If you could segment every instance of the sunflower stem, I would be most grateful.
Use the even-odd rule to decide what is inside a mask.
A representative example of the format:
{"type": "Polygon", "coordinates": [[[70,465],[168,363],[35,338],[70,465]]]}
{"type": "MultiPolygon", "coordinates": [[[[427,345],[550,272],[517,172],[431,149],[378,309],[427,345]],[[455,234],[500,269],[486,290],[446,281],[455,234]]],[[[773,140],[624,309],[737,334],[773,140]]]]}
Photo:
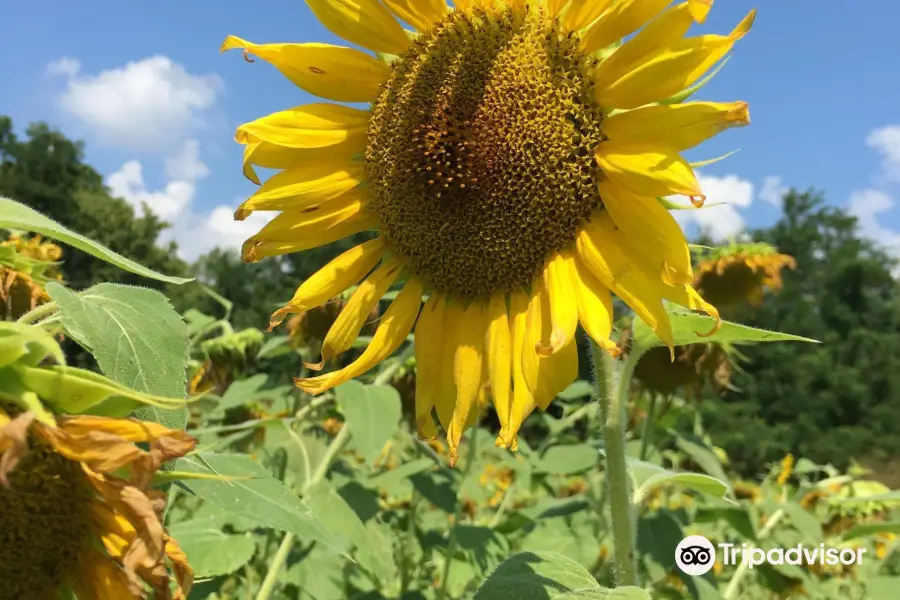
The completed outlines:
{"type": "MultiPolygon", "coordinates": [[[[440,587],[437,597],[441,600],[450,600],[451,596],[447,587],[453,556],[455,554],[458,544],[457,526],[462,516],[464,505],[462,499],[457,495],[454,518],[450,529],[446,555],[440,587]]],[[[469,436],[467,459],[459,479],[460,483],[465,481],[472,468],[476,456],[478,428],[473,427],[469,436]]]]}
{"type": "MultiPolygon", "coordinates": [[[[255,600],[268,600],[271,596],[278,584],[278,577],[289,555],[295,541],[295,535],[291,533],[286,533],[277,551],[270,564],[269,569],[257,595],[255,600]]],[[[304,488],[304,493],[310,488],[325,479],[330,467],[337,455],[349,441],[350,435],[349,427],[345,424],[330,443],[325,454],[321,460],[315,473],[304,488]]]]}
{"type": "Polygon", "coordinates": [[[57,311],[59,307],[56,302],[52,301],[43,304],[24,314],[18,318],[16,322],[20,324],[33,324],[35,323],[44,317],[51,315],[57,311]]]}
{"type": "Polygon", "coordinates": [[[601,405],[603,414],[603,434],[606,466],[605,477],[607,483],[614,551],[615,572],[618,585],[627,586],[639,586],[635,544],[636,523],[632,505],[632,486],[626,463],[625,432],[626,422],[626,403],[629,383],[636,361],[625,361],[621,374],[617,375],[618,363],[607,352],[592,342],[592,349],[595,393],[601,405]]]}

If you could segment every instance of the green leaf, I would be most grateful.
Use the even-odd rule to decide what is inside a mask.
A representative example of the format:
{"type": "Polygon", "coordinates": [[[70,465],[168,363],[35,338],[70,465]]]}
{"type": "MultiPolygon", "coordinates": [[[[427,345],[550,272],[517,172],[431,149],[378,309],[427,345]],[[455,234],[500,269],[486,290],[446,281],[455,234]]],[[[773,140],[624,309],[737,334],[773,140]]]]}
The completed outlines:
{"type": "Polygon", "coordinates": [[[682,485],[698,492],[718,498],[724,498],[730,491],[729,484],[707,475],[696,473],[677,473],[669,471],[651,476],[635,491],[634,499],[635,504],[641,503],[654,490],[662,486],[675,485],[682,485]]]}
{"type": "Polygon", "coordinates": [[[662,510],[654,514],[642,516],[638,521],[637,546],[639,553],[645,562],[654,564],[657,573],[663,577],[677,566],[675,559],[677,546],[685,536],[681,525],[669,511],[662,510]]]}
{"type": "MultiPolygon", "coordinates": [[[[675,346],[710,342],[735,343],[793,341],[819,343],[815,340],[789,334],[758,329],[722,320],[720,329],[710,335],[705,335],[714,329],[716,320],[708,316],[674,310],[669,312],[675,346]]],[[[666,345],[650,327],[645,324],[639,317],[635,317],[633,328],[633,348],[631,360],[653,347],[666,345]]]]}
{"type": "Polygon", "coordinates": [[[185,397],[186,369],[189,345],[185,323],[164,295],[154,290],[130,286],[102,283],[77,294],[55,283],[49,283],[46,290],[60,307],[60,314],[63,324],[72,337],[94,355],[102,371],[112,379],[136,391],[167,397],[185,397]]]}
{"type": "Polygon", "coordinates": [[[896,490],[890,492],[877,494],[856,496],[844,498],[837,498],[830,500],[834,503],[839,504],[844,504],[878,502],[895,504],[900,502],[900,490],[896,490]]]}
{"type": "Polygon", "coordinates": [[[221,531],[219,519],[197,519],[174,524],[168,527],[169,533],[175,538],[187,557],[198,578],[213,577],[232,573],[248,562],[253,556],[256,550],[256,543],[252,537],[245,535],[230,535],[221,531]]]}
{"type": "Polygon", "coordinates": [[[704,470],[708,474],[720,481],[727,481],[729,480],[718,457],[708,444],[696,437],[680,435],[676,437],[676,444],[679,449],[686,454],[704,470]]]}
{"type": "MultiPolygon", "coordinates": [[[[514,555],[499,565],[478,590],[472,600],[564,600],[566,593],[611,592],[600,587],[593,575],[576,562],[562,555],[551,552],[527,552],[514,555]]],[[[575,595],[568,598],[603,598],[638,599],[643,600],[650,596],[581,596],[575,595]]],[[[635,588],[618,588],[624,593],[629,594],[635,588]]]]}
{"type": "Polygon", "coordinates": [[[756,541],[756,531],[752,520],[746,509],[742,507],[717,507],[713,508],[705,507],[701,507],[697,512],[694,519],[697,523],[715,523],[720,520],[724,521],[734,529],[734,531],[747,541],[756,541]]]}
{"type": "Polygon", "coordinates": [[[648,592],[640,588],[628,586],[611,589],[606,588],[579,590],[565,593],[556,597],[556,600],[652,600],[648,592]]]}
{"type": "Polygon", "coordinates": [[[381,385],[366,385],[354,380],[341,385],[335,389],[336,401],[343,413],[351,433],[355,449],[370,463],[378,457],[387,442],[395,432],[401,416],[401,404],[399,394],[393,387],[381,385]]]}
{"type": "Polygon", "coordinates": [[[365,523],[364,532],[364,541],[358,545],[356,557],[361,567],[377,578],[383,589],[399,578],[398,572],[393,553],[393,547],[390,527],[377,521],[375,518],[365,523]]]}
{"type": "Polygon", "coordinates": [[[7,198],[0,197],[0,228],[24,230],[41,234],[77,248],[89,254],[114,265],[126,271],[148,278],[172,284],[184,284],[194,280],[164,275],[141,265],[87,238],[72,231],[25,205],[7,198]]]}
{"type": "Polygon", "coordinates": [[[868,537],[876,535],[880,533],[891,533],[895,534],[900,533],[900,522],[894,521],[892,522],[881,522],[869,523],[857,525],[842,534],[842,538],[844,541],[863,537],[868,537]]]}
{"type": "Polygon", "coordinates": [[[570,475],[586,471],[595,468],[599,461],[600,455],[595,447],[589,444],[576,444],[572,445],[550,447],[538,462],[537,470],[558,475],[570,475]]]}
{"type": "Polygon", "coordinates": [[[304,502],[327,528],[345,538],[347,543],[344,549],[348,551],[354,546],[366,542],[366,531],[363,523],[354,511],[332,486],[330,482],[326,480],[318,483],[304,493],[304,502]]]}
{"type": "Polygon", "coordinates": [[[814,515],[802,508],[799,504],[789,503],[784,503],[781,507],[786,513],[791,524],[802,534],[806,543],[822,541],[823,535],[822,527],[819,521],[814,515]]]}
{"type": "Polygon", "coordinates": [[[177,460],[175,470],[195,473],[214,474],[243,478],[229,481],[193,480],[181,484],[199,497],[218,506],[225,511],[262,526],[293,533],[305,541],[318,541],[331,548],[342,551],[346,542],[328,530],[313,512],[296,496],[264,468],[246,455],[232,454],[199,453],[177,460]]]}
{"type": "Polygon", "coordinates": [[[593,387],[590,382],[583,380],[577,380],[571,384],[556,397],[566,401],[574,400],[582,398],[589,397],[593,394],[593,387]]]}
{"type": "Polygon", "coordinates": [[[12,322],[6,322],[0,321],[0,367],[8,366],[23,360],[28,366],[37,366],[45,357],[50,356],[57,364],[65,365],[65,358],[59,345],[50,333],[39,327],[12,322]]]}

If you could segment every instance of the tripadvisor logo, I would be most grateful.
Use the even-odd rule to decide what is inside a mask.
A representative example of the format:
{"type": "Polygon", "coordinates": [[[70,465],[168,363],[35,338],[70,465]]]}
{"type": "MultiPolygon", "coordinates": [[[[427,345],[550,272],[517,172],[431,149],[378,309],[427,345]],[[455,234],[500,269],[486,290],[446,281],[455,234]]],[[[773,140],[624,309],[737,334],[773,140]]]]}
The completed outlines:
{"type": "Polygon", "coordinates": [[[733,566],[745,563],[750,569],[764,564],[773,565],[810,565],[815,564],[832,566],[843,565],[847,566],[860,564],[867,549],[841,548],[828,547],[823,544],[808,546],[801,544],[787,548],[773,548],[766,550],[745,544],[721,543],[714,545],[706,537],[694,535],[686,537],[678,545],[675,552],[676,564],[681,571],[689,575],[697,576],[705,574],[713,568],[718,553],[724,566],[733,566]]]}

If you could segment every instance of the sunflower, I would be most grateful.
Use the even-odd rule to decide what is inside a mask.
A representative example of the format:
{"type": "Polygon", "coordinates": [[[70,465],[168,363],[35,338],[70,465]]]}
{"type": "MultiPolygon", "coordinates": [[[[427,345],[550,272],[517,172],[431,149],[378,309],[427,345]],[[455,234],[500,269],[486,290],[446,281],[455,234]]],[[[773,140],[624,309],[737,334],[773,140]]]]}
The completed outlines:
{"type": "Polygon", "coordinates": [[[671,0],[582,1],[457,0],[455,9],[440,0],[306,0],[316,17],[333,33],[374,53],[326,44],[258,44],[228,36],[221,50],[238,49],[266,60],[304,91],[334,102],[369,103],[367,110],[333,103],[313,103],[278,112],[240,126],[235,139],[245,146],[244,175],[258,183],[255,165],[279,170],[235,211],[239,221],[256,211],[281,211],[264,228],[245,242],[241,254],[247,262],[312,248],[369,230],[378,235],[341,254],[302,284],[288,304],[273,314],[270,325],[321,304],[361,281],[327,336],[322,349],[323,362],[347,350],[380,297],[398,282],[404,285],[381,319],[370,345],[355,362],[337,371],[297,381],[300,388],[316,395],[365,372],[392,354],[415,331],[417,368],[416,417],[421,437],[438,434],[433,412],[446,433],[453,461],[465,427],[475,421],[486,387],[501,424],[497,445],[515,449],[519,426],[535,407],[543,408],[577,376],[577,349],[573,340],[579,322],[599,346],[614,354],[611,291],[617,294],[671,346],[674,340],[663,300],[718,316],[718,312],[695,291],[689,250],[682,230],[657,198],[677,194],[701,204],[704,196],[692,169],[679,153],[728,128],[749,123],[747,103],[679,102],[680,98],[751,29],[753,11],[729,34],[685,37],[692,22],[704,20],[711,0],[671,4],[671,0]],[[398,18],[419,32],[405,31],[398,18]]]}
{"type": "Polygon", "coordinates": [[[62,279],[56,264],[62,256],[62,250],[57,244],[45,241],[39,235],[26,239],[14,234],[0,244],[0,319],[13,320],[42,304],[49,302],[50,298],[45,289],[45,284],[49,281],[62,279]]]}
{"type": "Polygon", "coordinates": [[[748,303],[752,306],[761,306],[766,288],[777,292],[782,286],[781,270],[785,268],[796,269],[796,260],[788,255],[779,253],[776,248],[768,244],[760,243],[746,244],[734,243],[726,247],[716,249],[703,258],[698,265],[695,286],[704,298],[719,307],[729,306],[744,302],[748,303]]]}
{"type": "Polygon", "coordinates": [[[153,477],[162,464],[192,451],[196,441],[182,431],[171,430],[155,423],[90,416],[61,416],[54,425],[39,421],[33,412],[23,412],[0,406],[0,598],[35,600],[58,598],[65,589],[73,592],[82,600],[123,600],[129,598],[145,598],[148,585],[157,600],[186,598],[194,576],[177,542],[165,533],[160,516],[165,504],[165,494],[149,488],[153,477]],[[175,594],[166,561],[174,571],[175,594]],[[140,449],[135,443],[149,443],[148,450],[140,449]]]}

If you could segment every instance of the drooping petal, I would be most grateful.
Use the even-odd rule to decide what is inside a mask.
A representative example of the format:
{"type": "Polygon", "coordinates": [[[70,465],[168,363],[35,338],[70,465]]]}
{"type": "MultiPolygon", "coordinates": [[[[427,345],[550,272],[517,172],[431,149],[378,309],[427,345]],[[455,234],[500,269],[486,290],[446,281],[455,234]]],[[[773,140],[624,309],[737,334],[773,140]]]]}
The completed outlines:
{"type": "Polygon", "coordinates": [[[728,128],[747,125],[750,121],[748,104],[744,102],[719,103],[715,102],[692,102],[681,104],[644,106],[633,110],[621,112],[608,117],[604,122],[604,133],[616,146],[650,149],[662,144],[680,152],[694,147],[728,128]]]}
{"type": "Polygon", "coordinates": [[[634,246],[638,253],[634,257],[644,261],[647,271],[658,272],[663,282],[673,286],[680,286],[692,284],[694,277],[688,243],[680,226],[668,210],[655,198],[634,194],[627,189],[609,182],[602,182],[599,187],[604,206],[625,238],[641,241],[634,246]]]}
{"type": "Polygon", "coordinates": [[[363,193],[349,193],[332,200],[323,201],[307,206],[301,210],[287,210],[278,215],[267,224],[256,234],[249,239],[248,243],[259,241],[272,242],[276,241],[287,242],[293,242],[312,238],[318,234],[346,220],[356,216],[363,211],[368,202],[368,197],[363,193]]]}
{"type": "Polygon", "coordinates": [[[449,8],[445,0],[383,0],[384,4],[398,17],[411,25],[421,32],[425,32],[435,23],[447,15],[449,8]]]}
{"type": "MultiPolygon", "coordinates": [[[[306,162],[313,161],[323,152],[313,149],[301,149],[284,147],[268,142],[245,142],[243,161],[243,173],[245,177],[257,185],[261,185],[261,181],[253,166],[272,169],[283,170],[299,166],[306,162]]],[[[347,162],[357,153],[355,149],[339,155],[347,162]]],[[[331,146],[329,154],[337,148],[349,148],[345,143],[337,146],[331,146]]]]}
{"type": "Polygon", "coordinates": [[[239,48],[259,57],[276,67],[283,75],[300,88],[316,96],[340,102],[371,102],[379,96],[381,84],[390,76],[390,68],[386,63],[355,49],[320,43],[301,43],[256,44],[234,36],[228,36],[222,46],[221,51],[239,48]]]}
{"type": "Polygon", "coordinates": [[[445,307],[444,320],[444,329],[445,333],[442,337],[442,357],[437,380],[434,405],[440,423],[445,432],[449,430],[454,415],[457,395],[454,368],[454,358],[456,354],[458,343],[458,335],[450,335],[457,330],[465,315],[465,305],[463,301],[457,298],[448,297],[445,307]]]}
{"type": "Polygon", "coordinates": [[[497,441],[498,445],[513,450],[517,450],[517,440],[518,432],[522,424],[535,408],[535,401],[526,383],[523,371],[523,349],[530,343],[527,339],[527,328],[529,296],[526,292],[516,291],[510,294],[510,319],[511,327],[513,391],[509,414],[509,420],[506,432],[502,431],[497,441]]]}
{"type": "Polygon", "coordinates": [[[658,273],[646,273],[628,252],[629,246],[607,211],[600,211],[588,222],[584,224],[576,239],[577,259],[606,287],[626,302],[645,323],[655,331],[664,342],[671,346],[673,342],[670,322],[662,302],[666,287],[659,277],[658,273]]]}
{"type": "Polygon", "coordinates": [[[573,257],[576,272],[575,285],[579,319],[586,332],[594,341],[598,345],[611,354],[617,356],[620,352],[615,342],[611,338],[614,315],[614,311],[611,293],[580,261],[573,257]]]}
{"type": "MultiPolygon", "coordinates": [[[[525,340],[522,350],[522,370],[526,384],[534,399],[536,405],[545,410],[556,396],[577,378],[578,365],[576,344],[571,342],[561,348],[554,354],[542,357],[539,351],[541,340],[551,335],[552,325],[552,311],[549,292],[542,277],[537,277],[532,286],[532,292],[529,302],[525,340]]],[[[577,327],[577,311],[575,314],[577,327]]]]}
{"type": "Polygon", "coordinates": [[[350,208],[341,213],[342,220],[334,219],[318,222],[325,223],[324,228],[309,227],[304,233],[304,237],[297,239],[263,239],[255,236],[244,243],[241,255],[244,262],[257,262],[265,257],[276,256],[310,249],[328,244],[358,233],[376,228],[379,222],[378,216],[369,211],[350,208]]]}
{"type": "Polygon", "coordinates": [[[569,31],[578,31],[586,27],[596,21],[609,7],[612,0],[575,0],[563,16],[562,23],[564,30],[569,31]]]}
{"type": "Polygon", "coordinates": [[[510,409],[510,401],[512,358],[510,322],[507,309],[506,292],[495,292],[490,299],[488,307],[488,322],[485,343],[489,381],[494,405],[501,426],[500,439],[504,437],[508,424],[510,409]]]}
{"type": "Polygon", "coordinates": [[[624,38],[637,30],[661,12],[670,4],[672,0],[616,0],[602,15],[584,35],[582,39],[582,46],[585,52],[591,53],[604,48],[624,38]]]}
{"type": "Polygon", "coordinates": [[[447,433],[449,452],[449,462],[452,467],[458,458],[458,447],[471,411],[476,408],[476,402],[483,383],[484,361],[484,347],[486,328],[486,307],[482,301],[473,300],[465,310],[461,321],[455,325],[454,335],[457,339],[456,348],[453,357],[454,379],[456,383],[456,401],[453,415],[447,433]]]}
{"type": "Polygon", "coordinates": [[[596,73],[595,99],[603,107],[626,109],[633,108],[668,98],[690,86],[728,53],[736,42],[750,30],[756,13],[752,11],[728,36],[707,35],[677,40],[658,46],[656,40],[634,39],[627,43],[599,67],[596,73]],[[628,46],[640,41],[643,45],[628,51],[628,46]]]}
{"type": "Polygon", "coordinates": [[[79,598],[89,598],[93,600],[121,600],[125,598],[134,597],[134,590],[124,572],[118,567],[116,563],[105,556],[98,550],[87,546],[78,555],[79,577],[73,579],[71,583],[79,598]]]}
{"type": "Polygon", "coordinates": [[[365,168],[363,163],[348,161],[319,151],[315,159],[272,176],[249,198],[236,210],[236,220],[242,220],[255,211],[301,211],[328,201],[341,198],[362,198],[366,195],[364,191],[356,188],[365,178],[365,168]]]}
{"type": "Polygon", "coordinates": [[[320,370],[326,361],[350,349],[381,299],[399,275],[402,266],[398,259],[392,257],[388,259],[357,288],[328,331],[322,345],[321,354],[321,362],[317,365],[305,365],[314,370],[320,370]]]}
{"type": "Polygon", "coordinates": [[[384,243],[382,238],[375,238],[346,251],[320,269],[301,284],[290,301],[270,317],[269,330],[280,324],[288,314],[303,312],[324,304],[358,282],[369,273],[382,258],[384,251],[384,243]]]}
{"type": "Polygon", "coordinates": [[[242,144],[263,141],[289,148],[303,148],[307,149],[324,148],[345,143],[355,143],[361,150],[365,148],[366,132],[371,112],[340,105],[319,103],[304,105],[274,113],[242,125],[236,130],[235,139],[242,144]]]}
{"type": "Polygon", "coordinates": [[[377,0],[306,0],[306,2],[321,23],[335,34],[350,42],[377,52],[400,55],[407,49],[410,41],[403,29],[390,12],[377,0]]]}
{"type": "Polygon", "coordinates": [[[644,149],[621,146],[613,142],[600,142],[595,154],[598,165],[608,180],[612,183],[631,190],[636,194],[651,197],[682,195],[693,197],[702,196],[702,191],[696,176],[687,161],[675,151],[661,144],[657,147],[644,149]]]}
{"type": "Polygon", "coordinates": [[[295,381],[296,385],[307,393],[317,395],[363,374],[387,358],[403,344],[411,330],[418,316],[424,285],[418,278],[412,278],[406,284],[391,304],[381,319],[372,340],[359,358],[343,369],[332,373],[295,381]]]}
{"type": "Polygon", "coordinates": [[[435,398],[441,394],[441,370],[443,362],[446,330],[444,321],[446,300],[443,294],[435,293],[428,300],[423,307],[415,328],[416,383],[415,398],[415,416],[419,436],[425,439],[430,439],[436,436],[437,432],[432,416],[432,410],[435,405],[435,398]]]}
{"type": "Polygon", "coordinates": [[[548,338],[541,337],[538,346],[538,355],[544,357],[549,356],[558,352],[574,340],[578,322],[577,304],[573,286],[573,280],[574,274],[571,268],[571,261],[568,255],[555,252],[549,260],[543,272],[543,282],[546,292],[550,310],[549,314],[551,321],[548,328],[550,334],[548,338]]]}

